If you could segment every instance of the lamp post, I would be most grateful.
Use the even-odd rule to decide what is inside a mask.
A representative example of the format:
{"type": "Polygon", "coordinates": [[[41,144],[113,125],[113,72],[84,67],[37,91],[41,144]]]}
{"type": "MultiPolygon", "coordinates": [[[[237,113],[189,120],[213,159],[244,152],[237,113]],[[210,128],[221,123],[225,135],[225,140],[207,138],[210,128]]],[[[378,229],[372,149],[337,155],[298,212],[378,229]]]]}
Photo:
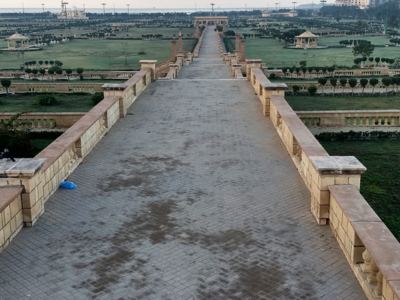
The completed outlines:
{"type": "Polygon", "coordinates": [[[245,4],[245,12],[247,12],[247,4],[245,4]]]}
{"type": "Polygon", "coordinates": [[[276,12],[278,12],[278,4],[280,3],[275,3],[276,7],[276,12]]]}
{"type": "Polygon", "coordinates": [[[85,4],[83,4],[84,11],[85,13],[85,4]]]}
{"type": "Polygon", "coordinates": [[[42,4],[42,10],[44,14],[44,5],[46,5],[42,3],[41,6],[42,4]]]}
{"type": "Polygon", "coordinates": [[[129,14],[129,8],[130,4],[126,4],[128,11],[128,16],[129,14]]]}
{"type": "Polygon", "coordinates": [[[211,16],[215,15],[214,14],[214,5],[216,4],[212,3],[210,4],[212,8],[211,16]]]}
{"type": "Polygon", "coordinates": [[[294,11],[295,9],[295,4],[298,3],[294,1],[294,2],[291,3],[294,4],[294,11]]]}
{"type": "Polygon", "coordinates": [[[106,3],[102,3],[101,5],[103,6],[103,13],[105,16],[105,7],[106,3]]]}
{"type": "Polygon", "coordinates": [[[320,2],[322,3],[322,7],[324,7],[324,6],[327,1],[328,0],[321,0],[320,2]]]}

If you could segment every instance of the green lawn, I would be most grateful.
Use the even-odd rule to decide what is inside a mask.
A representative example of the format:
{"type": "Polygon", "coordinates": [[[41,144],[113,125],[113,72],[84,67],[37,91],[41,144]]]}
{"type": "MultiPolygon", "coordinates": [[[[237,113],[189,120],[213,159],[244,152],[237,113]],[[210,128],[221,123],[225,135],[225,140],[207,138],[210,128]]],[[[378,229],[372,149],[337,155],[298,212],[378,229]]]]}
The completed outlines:
{"type": "MultiPolygon", "coordinates": [[[[267,67],[284,67],[299,66],[299,62],[303,60],[307,61],[307,66],[320,66],[318,67],[337,65],[351,67],[354,63],[354,57],[350,48],[307,49],[309,50],[299,49],[284,49],[285,43],[271,38],[269,39],[250,39],[246,40],[246,58],[257,59],[262,59],[263,62],[267,64],[267,67]]],[[[400,57],[400,48],[396,47],[376,47],[372,55],[374,57],[380,57],[395,58],[400,57]]],[[[334,43],[347,38],[325,38],[321,39],[319,44],[325,44],[334,43]]],[[[374,39],[378,42],[384,42],[383,37],[370,37],[361,39],[374,39]]]]}
{"type": "Polygon", "coordinates": [[[3,97],[0,97],[0,113],[13,112],[17,113],[20,112],[86,112],[90,110],[93,106],[93,105],[90,99],[90,95],[74,94],[57,94],[56,96],[60,104],[53,106],[40,106],[36,101],[34,95],[20,94],[15,95],[11,95],[3,97]]]}
{"type": "Polygon", "coordinates": [[[367,167],[368,171],[362,175],[361,186],[361,193],[374,210],[385,223],[398,240],[400,240],[400,167],[400,141],[396,140],[378,140],[374,141],[339,141],[329,142],[323,141],[321,143],[330,155],[347,156],[355,156],[367,167]]]}
{"type": "MultiPolygon", "coordinates": [[[[124,41],[120,40],[74,40],[71,42],[45,47],[42,51],[26,52],[24,56],[25,61],[36,60],[59,60],[64,63],[63,68],[69,68],[74,69],[78,67],[82,67],[86,69],[111,70],[136,70],[140,68],[138,61],[152,59],[156,60],[160,63],[171,57],[171,41],[153,40],[155,41],[129,40],[124,41]],[[145,54],[139,55],[142,50],[145,54]]],[[[0,69],[19,69],[22,62],[22,57],[20,53],[14,52],[0,52],[0,69]]],[[[191,51],[196,40],[184,40],[183,45],[184,51],[191,51]]]]}
{"type": "Polygon", "coordinates": [[[310,111],[317,110],[315,111],[328,110],[357,110],[396,109],[400,109],[400,96],[390,96],[386,97],[383,95],[379,97],[341,97],[339,94],[334,97],[314,96],[285,96],[286,99],[294,111],[310,111]]]}

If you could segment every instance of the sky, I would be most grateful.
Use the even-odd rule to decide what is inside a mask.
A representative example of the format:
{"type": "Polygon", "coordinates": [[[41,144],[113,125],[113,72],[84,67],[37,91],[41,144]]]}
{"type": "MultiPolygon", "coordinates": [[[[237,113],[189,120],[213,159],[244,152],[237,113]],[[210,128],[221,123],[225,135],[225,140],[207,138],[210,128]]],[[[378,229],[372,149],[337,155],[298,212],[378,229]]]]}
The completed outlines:
{"type": "MultiPolygon", "coordinates": [[[[72,6],[81,7],[85,4],[86,8],[102,8],[101,3],[106,3],[106,9],[112,9],[115,2],[115,8],[126,8],[126,4],[130,4],[130,9],[133,10],[137,8],[143,9],[148,8],[194,8],[195,4],[199,8],[210,8],[210,4],[212,0],[191,0],[187,1],[177,0],[148,0],[144,1],[118,0],[66,0],[70,9],[72,6]]],[[[292,2],[295,1],[297,2],[296,6],[303,4],[307,4],[312,2],[312,0],[272,0],[268,1],[262,0],[220,0],[214,1],[215,5],[215,8],[244,8],[246,3],[248,8],[255,7],[274,7],[276,2],[280,2],[280,7],[289,7],[293,6],[292,2]]],[[[44,3],[46,8],[56,8],[61,6],[61,0],[21,0],[17,2],[12,1],[0,0],[0,8],[16,8],[22,6],[22,1],[25,8],[41,8],[41,4],[44,3]]],[[[314,3],[318,3],[320,0],[314,0],[314,3]]]]}

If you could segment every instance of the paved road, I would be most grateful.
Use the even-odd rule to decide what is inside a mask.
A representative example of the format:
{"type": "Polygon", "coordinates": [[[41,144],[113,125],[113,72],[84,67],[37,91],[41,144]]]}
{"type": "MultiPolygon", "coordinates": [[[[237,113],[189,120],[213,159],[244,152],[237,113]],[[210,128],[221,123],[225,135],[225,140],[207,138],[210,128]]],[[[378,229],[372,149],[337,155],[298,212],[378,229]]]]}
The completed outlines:
{"type": "Polygon", "coordinates": [[[23,230],[0,257],[0,299],[72,299],[169,299],[173,300],[248,299],[366,299],[328,227],[317,227],[309,211],[309,194],[269,120],[263,117],[258,100],[249,84],[244,80],[231,80],[229,69],[221,64],[212,28],[208,29],[200,57],[193,65],[183,68],[178,80],[158,81],[150,86],[130,110],[126,118],[118,122],[73,174],[70,179],[79,185],[77,191],[58,190],[46,205],[46,211],[35,227],[23,230]]]}

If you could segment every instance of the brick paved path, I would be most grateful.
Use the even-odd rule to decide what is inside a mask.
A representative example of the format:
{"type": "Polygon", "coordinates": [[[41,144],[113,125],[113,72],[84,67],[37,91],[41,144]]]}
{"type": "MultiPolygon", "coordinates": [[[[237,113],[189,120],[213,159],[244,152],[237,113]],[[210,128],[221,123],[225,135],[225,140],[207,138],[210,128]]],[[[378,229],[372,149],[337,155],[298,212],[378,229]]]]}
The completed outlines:
{"type": "Polygon", "coordinates": [[[157,82],[151,85],[133,106],[126,118],[118,122],[70,178],[79,186],[77,191],[58,190],[46,205],[46,211],[35,227],[24,229],[0,257],[0,299],[14,299],[169,299],[173,300],[248,299],[366,299],[328,227],[317,227],[309,211],[309,194],[268,118],[262,116],[259,101],[246,80],[231,80],[228,67],[223,66],[218,55],[214,33],[209,28],[200,57],[192,66],[184,67],[178,80],[157,82]]]}

